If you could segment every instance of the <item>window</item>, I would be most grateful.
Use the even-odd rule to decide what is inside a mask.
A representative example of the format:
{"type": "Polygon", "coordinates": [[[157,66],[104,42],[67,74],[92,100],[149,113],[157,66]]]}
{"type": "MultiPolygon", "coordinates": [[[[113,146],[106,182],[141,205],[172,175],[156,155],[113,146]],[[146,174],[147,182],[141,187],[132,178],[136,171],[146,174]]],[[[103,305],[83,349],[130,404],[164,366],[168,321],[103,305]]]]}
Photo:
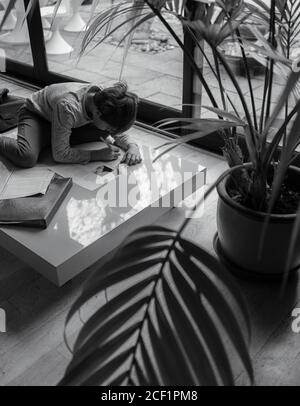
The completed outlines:
{"type": "MultiPolygon", "coordinates": [[[[52,28],[52,39],[46,40],[47,31],[44,32],[49,70],[54,73],[63,74],[77,79],[109,85],[119,80],[124,52],[123,46],[117,47],[125,31],[122,29],[107,38],[104,43],[94,48],[90,46],[85,54],[78,61],[78,54],[80,50],[80,45],[84,36],[84,27],[91,17],[91,5],[82,5],[77,9],[79,2],[63,2],[59,10],[52,28]]],[[[160,22],[155,18],[146,22],[138,29],[133,38],[122,74],[122,78],[126,80],[131,90],[138,93],[141,98],[180,110],[182,101],[182,91],[183,59],[181,50],[176,45],[160,22]]],[[[170,23],[182,38],[181,25],[175,17],[169,16],[170,23]]],[[[94,14],[101,12],[109,5],[110,1],[105,2],[101,1],[94,14]]],[[[41,15],[46,17],[46,9],[51,20],[52,15],[50,7],[41,7],[41,15]]]]}
{"type": "MultiPolygon", "coordinates": [[[[7,56],[11,59],[6,69],[10,73],[25,77],[31,81],[41,85],[72,80],[86,81],[108,85],[118,80],[122,63],[123,48],[115,48],[119,38],[112,36],[106,39],[104,43],[94,49],[90,49],[78,61],[78,53],[83,36],[85,23],[90,20],[93,1],[73,0],[63,0],[53,21],[53,16],[55,12],[55,1],[49,0],[39,0],[38,4],[31,11],[27,19],[30,23],[28,27],[25,21],[26,36],[30,38],[30,44],[27,42],[20,47],[15,44],[11,47],[7,47],[7,56]]],[[[189,91],[192,90],[189,70],[180,48],[170,36],[164,25],[155,17],[151,22],[144,24],[142,28],[136,32],[132,45],[129,50],[122,77],[127,81],[131,90],[137,92],[141,99],[138,120],[150,124],[167,117],[179,117],[182,113],[182,102],[189,103],[189,91]]],[[[168,12],[168,22],[179,38],[183,39],[182,28],[175,16],[168,12]]],[[[21,0],[16,3],[23,15],[22,21],[24,22],[24,8],[31,4],[30,0],[21,0]]],[[[114,0],[100,0],[97,12],[110,5],[114,0]]],[[[184,114],[188,114],[188,108],[184,108],[184,114]]]]}
{"type": "MultiPolygon", "coordinates": [[[[14,9],[10,11],[4,23],[0,32],[0,47],[1,71],[6,71],[6,61],[13,61],[32,66],[33,62],[31,50],[29,33],[27,23],[24,19],[25,11],[24,3],[22,1],[18,1],[15,5],[14,9]]],[[[1,22],[6,12],[6,10],[9,11],[9,0],[1,0],[0,17],[1,22]]]]}

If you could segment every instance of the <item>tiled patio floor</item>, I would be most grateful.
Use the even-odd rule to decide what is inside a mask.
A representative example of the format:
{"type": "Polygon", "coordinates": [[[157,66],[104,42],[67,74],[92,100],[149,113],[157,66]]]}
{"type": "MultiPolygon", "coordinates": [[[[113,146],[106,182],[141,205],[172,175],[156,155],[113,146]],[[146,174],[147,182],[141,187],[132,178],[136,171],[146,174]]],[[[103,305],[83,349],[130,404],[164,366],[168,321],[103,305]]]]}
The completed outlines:
{"type": "MultiPolygon", "coordinates": [[[[130,49],[122,77],[127,80],[131,90],[137,93],[141,97],[165,105],[180,109],[182,91],[183,63],[182,51],[176,45],[173,49],[153,54],[130,49]]],[[[122,61],[123,49],[109,43],[102,44],[86,54],[78,61],[78,53],[84,33],[70,33],[62,30],[63,38],[75,49],[71,54],[63,55],[48,55],[49,70],[79,79],[108,85],[118,80],[122,61]]],[[[6,55],[32,64],[29,45],[18,46],[15,45],[9,48],[5,45],[6,55]]],[[[260,112],[264,85],[262,76],[256,76],[252,80],[255,96],[256,110],[260,112]]],[[[204,66],[204,75],[212,90],[214,96],[221,108],[221,97],[216,79],[210,70],[208,66],[204,66]]],[[[242,111],[241,104],[230,80],[222,73],[223,85],[231,99],[236,105],[238,110],[242,111]]],[[[245,96],[246,101],[250,103],[250,94],[247,81],[243,76],[238,76],[238,82],[245,96]]],[[[170,23],[179,36],[182,30],[179,22],[174,17],[170,17],[170,23]]],[[[87,21],[90,17],[90,6],[82,6],[81,15],[87,21]]],[[[277,83],[273,91],[274,102],[279,97],[283,86],[277,83]]],[[[161,31],[163,26],[155,19],[151,28],[161,31]]],[[[203,91],[202,104],[211,105],[207,95],[203,91]]],[[[203,109],[202,116],[208,117],[214,114],[203,109]]],[[[101,1],[101,7],[105,7],[110,0],[101,1]]],[[[65,26],[66,19],[60,19],[61,27],[65,26]]],[[[170,44],[175,45],[172,39],[170,44]]]]}
{"type": "MultiPolygon", "coordinates": [[[[143,98],[178,108],[181,102],[183,69],[182,68],[182,54],[179,47],[155,54],[151,54],[134,50],[130,50],[123,73],[122,78],[128,82],[131,90],[137,93],[143,98]]],[[[77,78],[100,83],[107,85],[118,80],[123,56],[123,48],[118,48],[108,42],[101,45],[86,54],[78,61],[78,52],[83,34],[79,34],[68,33],[63,31],[62,34],[67,41],[75,49],[71,55],[66,56],[48,55],[49,68],[55,72],[60,73],[77,78]]],[[[84,6],[82,14],[86,20],[89,18],[88,6],[84,6]]],[[[159,28],[159,23],[154,21],[152,28],[159,28]]],[[[178,22],[175,27],[178,31],[182,30],[178,22]]]]}

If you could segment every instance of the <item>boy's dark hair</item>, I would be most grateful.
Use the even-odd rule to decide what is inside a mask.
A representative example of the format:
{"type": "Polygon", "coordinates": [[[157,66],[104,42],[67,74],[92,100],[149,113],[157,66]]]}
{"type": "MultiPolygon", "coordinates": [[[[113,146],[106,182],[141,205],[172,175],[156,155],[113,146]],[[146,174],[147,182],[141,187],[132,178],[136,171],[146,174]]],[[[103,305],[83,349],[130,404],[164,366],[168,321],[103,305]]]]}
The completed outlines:
{"type": "Polygon", "coordinates": [[[129,129],[135,122],[137,114],[138,96],[128,91],[127,83],[123,82],[117,82],[114,86],[106,88],[97,92],[94,96],[94,102],[96,106],[101,114],[101,118],[116,130],[116,132],[123,132],[129,129]]]}

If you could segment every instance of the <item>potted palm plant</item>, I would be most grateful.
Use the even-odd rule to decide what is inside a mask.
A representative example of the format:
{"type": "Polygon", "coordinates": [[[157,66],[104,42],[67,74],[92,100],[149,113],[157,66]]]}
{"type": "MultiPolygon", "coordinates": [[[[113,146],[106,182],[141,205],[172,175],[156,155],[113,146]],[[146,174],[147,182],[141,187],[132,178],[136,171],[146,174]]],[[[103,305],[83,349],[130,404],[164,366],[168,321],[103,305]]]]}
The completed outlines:
{"type": "MultiPolygon", "coordinates": [[[[254,276],[275,277],[282,276],[284,271],[298,270],[300,265],[300,253],[297,249],[300,243],[299,216],[300,191],[299,186],[299,169],[292,166],[300,142],[299,131],[300,120],[299,101],[299,69],[295,69],[295,62],[290,57],[299,34],[298,30],[299,14],[295,13],[297,5],[294,1],[278,1],[274,0],[269,7],[259,1],[245,2],[241,1],[223,2],[211,2],[202,9],[201,20],[183,19],[183,24],[191,33],[198,48],[203,52],[203,40],[211,48],[216,66],[210,65],[216,75],[222,97],[221,107],[211,98],[213,107],[205,107],[219,116],[215,127],[224,139],[223,151],[230,167],[243,166],[239,170],[215,182],[220,197],[217,212],[218,234],[216,238],[216,248],[221,259],[234,271],[254,276]],[[220,45],[229,36],[239,42],[245,70],[248,80],[251,103],[247,103],[232,69],[220,51],[220,45]],[[265,65],[265,83],[261,110],[257,113],[246,51],[250,52],[254,57],[265,65]],[[255,45],[244,39],[239,29],[242,19],[240,13],[245,15],[256,14],[270,29],[266,39],[259,30],[249,27],[258,40],[255,45]],[[220,73],[220,63],[232,82],[243,108],[242,115],[236,109],[222,85],[220,73]],[[285,85],[279,97],[274,100],[272,93],[275,72],[285,79],[285,85]],[[239,144],[238,128],[242,130],[246,147],[243,152],[239,144]],[[211,17],[217,4],[219,13],[213,22],[211,17]],[[278,116],[283,110],[285,114],[279,123],[278,116]],[[220,131],[219,124],[224,121],[224,128],[220,131]],[[231,122],[231,129],[226,128],[231,122]]],[[[198,138],[207,134],[203,129],[207,120],[193,118],[185,128],[192,124],[196,131],[178,140],[166,143],[168,151],[180,143],[198,138]]],[[[161,126],[169,124],[167,119],[161,126]]]]}
{"type": "MultiPolygon", "coordinates": [[[[224,140],[224,153],[233,172],[225,178],[216,182],[220,198],[217,212],[218,226],[217,248],[221,257],[231,268],[255,275],[262,274],[269,277],[281,275],[284,270],[297,270],[300,264],[300,254],[295,248],[300,244],[299,222],[297,214],[299,203],[299,170],[291,165],[295,157],[300,140],[299,135],[299,71],[290,57],[299,35],[298,28],[299,18],[296,2],[275,0],[268,6],[263,2],[255,0],[251,2],[241,1],[197,1],[206,4],[192,13],[178,13],[175,2],[161,1],[146,1],[151,12],[138,20],[133,18],[135,5],[130,9],[131,26],[124,38],[128,38],[133,29],[142,21],[156,14],[187,55],[213,106],[201,106],[218,115],[218,119],[209,119],[193,118],[180,120],[171,118],[159,123],[159,127],[167,128],[170,121],[174,130],[174,120],[178,121],[178,128],[191,132],[186,136],[166,143],[158,148],[167,147],[157,158],[184,142],[191,141],[217,131],[224,140]],[[184,30],[190,33],[195,45],[206,59],[203,42],[212,50],[213,62],[207,61],[216,78],[221,95],[221,105],[217,104],[216,100],[197,65],[167,22],[164,15],[165,10],[175,12],[182,23],[184,30]],[[249,87],[250,103],[246,101],[234,72],[220,49],[222,45],[229,37],[239,43],[249,87]],[[246,52],[265,65],[265,82],[262,106],[258,114],[249,68],[249,63],[246,52]],[[245,26],[250,15],[256,15],[268,29],[267,38],[257,29],[249,24],[249,28],[258,41],[249,43],[240,30],[241,23],[245,26]],[[224,68],[238,95],[243,111],[239,112],[223,87],[220,66],[224,68]],[[272,96],[274,77],[276,73],[285,79],[285,85],[280,96],[274,100],[272,96]],[[246,145],[245,150],[240,149],[239,140],[241,131],[246,145]],[[284,110],[283,120],[278,124],[278,115],[284,110]],[[236,166],[240,167],[236,173],[236,166]]],[[[87,37],[86,47],[92,37],[87,37]]]]}

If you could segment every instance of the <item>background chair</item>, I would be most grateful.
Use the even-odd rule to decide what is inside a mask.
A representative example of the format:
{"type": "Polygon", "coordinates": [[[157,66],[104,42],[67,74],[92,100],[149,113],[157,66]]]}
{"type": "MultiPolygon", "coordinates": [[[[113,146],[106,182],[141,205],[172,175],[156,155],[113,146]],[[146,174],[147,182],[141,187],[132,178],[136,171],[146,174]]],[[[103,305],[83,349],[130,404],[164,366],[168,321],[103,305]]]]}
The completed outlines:
{"type": "MultiPolygon", "coordinates": [[[[65,40],[61,34],[61,27],[62,19],[70,15],[71,11],[71,0],[63,0],[59,8],[58,9],[54,19],[52,22],[51,29],[52,35],[50,41],[47,42],[46,46],[46,50],[47,54],[52,55],[59,55],[68,54],[73,51],[73,47],[65,40]]],[[[41,17],[46,18],[52,20],[54,16],[55,9],[55,5],[53,6],[47,6],[41,7],[41,17]]]]}

